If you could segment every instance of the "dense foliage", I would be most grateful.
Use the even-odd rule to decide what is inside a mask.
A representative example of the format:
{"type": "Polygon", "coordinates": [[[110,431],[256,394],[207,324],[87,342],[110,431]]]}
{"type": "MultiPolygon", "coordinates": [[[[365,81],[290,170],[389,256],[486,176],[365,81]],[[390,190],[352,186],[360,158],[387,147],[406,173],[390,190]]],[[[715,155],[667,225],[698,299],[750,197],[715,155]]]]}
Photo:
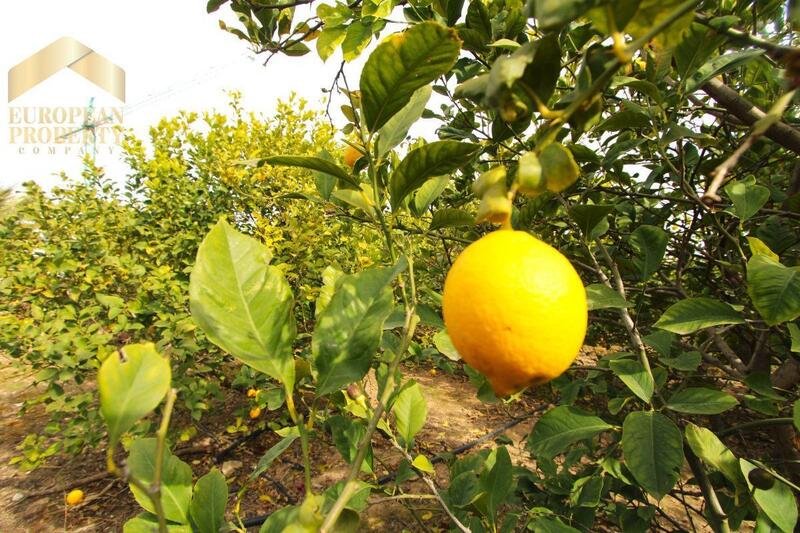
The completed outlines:
{"type": "MultiPolygon", "coordinates": [[[[357,81],[335,78],[349,123],[341,128],[361,156],[350,169],[326,154],[332,132],[302,149],[267,130],[262,138],[239,130],[246,149],[210,149],[205,141],[214,137],[163,125],[155,141],[158,164],[128,145],[139,170],[126,203],[140,208],[143,226],[111,221],[123,242],[143,242],[147,277],[165,267],[179,279],[168,320],[150,312],[136,334],[114,342],[153,340],[158,345],[132,344],[103,362],[98,388],[112,453],[123,434],[167,398],[161,412],[166,428],[176,396],[160,352],[170,355],[173,368],[205,368],[216,377],[223,358],[207,346],[182,352],[180,340],[198,325],[208,340],[281,389],[287,417],[279,443],[264,455],[250,482],[298,439],[305,459],[307,498],[268,517],[261,531],[354,531],[370,491],[396,491],[412,476],[425,480],[456,531],[590,531],[602,525],[628,531],[681,527],[660,503],[666,498],[702,497],[701,513],[714,531],[730,531],[755,520],[758,531],[794,531],[797,521],[800,336],[800,164],[800,132],[796,128],[797,53],[792,26],[800,22],[796,2],[711,0],[362,1],[319,5],[311,18],[295,20],[295,7],[313,0],[272,5],[246,0],[211,0],[209,12],[229,4],[243,29],[223,25],[262,54],[303,55],[312,41],[323,60],[340,48],[345,62],[357,57],[401,10],[409,28],[385,38],[372,50],[357,81]],[[580,364],[536,392],[557,405],[540,416],[526,442],[535,468],[516,467],[502,444],[449,462],[449,486],[436,488],[430,459],[414,441],[430,410],[417,383],[403,379],[400,362],[423,345],[455,357],[438,313],[442,281],[452,257],[496,223],[531,232],[566,253],[583,275],[592,312],[589,340],[614,346],[608,356],[580,364]],[[347,478],[318,495],[311,492],[309,450],[321,432],[329,432],[351,469],[347,478]],[[377,429],[405,458],[392,485],[374,485],[372,437],[377,429]],[[410,126],[421,117],[438,119],[438,140],[404,142],[410,126]],[[361,382],[373,368],[380,388],[376,403],[363,402],[361,382]],[[179,175],[201,183],[185,204],[175,203],[185,190],[166,178],[179,175]],[[205,175],[214,175],[218,197],[210,201],[205,175]],[[429,110],[432,92],[442,104],[429,110]],[[132,407],[130,397],[147,398],[132,407]]],[[[118,316],[140,316],[98,299],[115,277],[90,274],[95,240],[43,238],[50,217],[35,208],[50,199],[32,189],[33,201],[3,223],[3,236],[32,243],[5,261],[4,297],[14,299],[3,348],[47,372],[50,401],[63,410],[59,383],[99,364],[79,322],[92,306],[118,316]],[[29,259],[44,248],[49,271],[29,259]],[[39,333],[44,315],[57,331],[39,333]],[[74,344],[53,350],[51,338],[74,344]]],[[[147,512],[128,522],[131,532],[176,527],[215,532],[221,523],[228,494],[224,479],[212,471],[192,486],[192,470],[169,452],[163,429],[154,438],[130,442],[128,468],[109,466],[124,477],[147,512]]],[[[70,189],[81,200],[63,216],[83,209],[107,211],[110,192],[97,187],[70,189]]],[[[174,370],[171,379],[190,408],[207,393],[188,390],[174,370]]],[[[485,401],[497,401],[481,377],[467,369],[485,401]]],[[[131,278],[131,294],[142,294],[149,279],[131,278]]]]}

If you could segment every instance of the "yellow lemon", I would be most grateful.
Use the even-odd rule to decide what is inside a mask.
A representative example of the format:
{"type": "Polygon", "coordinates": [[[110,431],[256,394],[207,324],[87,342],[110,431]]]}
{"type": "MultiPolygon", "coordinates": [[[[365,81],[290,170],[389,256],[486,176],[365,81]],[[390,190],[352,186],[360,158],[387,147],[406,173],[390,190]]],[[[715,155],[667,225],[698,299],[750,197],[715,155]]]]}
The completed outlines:
{"type": "Polygon", "coordinates": [[[251,419],[255,419],[259,417],[261,413],[261,408],[257,407],[253,408],[249,411],[249,416],[251,419]]]}
{"type": "Polygon", "coordinates": [[[360,151],[353,147],[348,145],[344,153],[344,162],[348,167],[353,168],[355,164],[363,155],[360,151]]]}
{"type": "Polygon", "coordinates": [[[459,255],[448,274],[443,293],[443,312],[446,328],[455,347],[465,362],[486,376],[499,396],[511,394],[528,386],[544,383],[562,374],[577,356],[585,336],[588,317],[585,291],[582,281],[568,260],[557,250],[523,231],[500,230],[491,233],[471,244],[459,255]]]}
{"type": "Polygon", "coordinates": [[[71,491],[66,495],[66,503],[71,506],[77,505],[83,502],[84,498],[84,492],[79,489],[75,489],[71,491]]]}
{"type": "Polygon", "coordinates": [[[247,391],[247,397],[250,398],[254,398],[258,395],[258,391],[252,388],[247,391]]]}

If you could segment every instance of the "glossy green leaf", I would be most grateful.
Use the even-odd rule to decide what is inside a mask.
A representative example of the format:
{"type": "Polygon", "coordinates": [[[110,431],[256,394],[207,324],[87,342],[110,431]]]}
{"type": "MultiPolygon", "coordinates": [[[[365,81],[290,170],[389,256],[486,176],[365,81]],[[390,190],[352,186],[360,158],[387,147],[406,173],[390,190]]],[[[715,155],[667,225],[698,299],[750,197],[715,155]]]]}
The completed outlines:
{"type": "Polygon", "coordinates": [[[775,260],[765,255],[754,255],[747,264],[747,276],[748,292],[756,309],[768,325],[772,326],[785,322],[794,320],[800,317],[800,267],[787,267],[775,260]]]}
{"type": "Polygon", "coordinates": [[[332,161],[316,156],[272,156],[256,161],[258,167],[264,164],[302,168],[326,174],[358,187],[358,183],[352,175],[332,161]]]}
{"type": "MultiPolygon", "coordinates": [[[[165,448],[162,463],[161,486],[161,498],[164,514],[168,520],[183,524],[189,524],[189,509],[192,496],[192,472],[191,467],[165,448]]],[[[132,475],[148,486],[153,480],[155,475],[157,442],[155,438],[144,438],[133,441],[130,446],[127,465],[132,475]]],[[[130,488],[137,502],[147,511],[155,514],[155,507],[147,494],[131,483],[130,488]]]]}
{"type": "Polygon", "coordinates": [[[287,506],[269,515],[266,521],[264,522],[259,530],[259,533],[283,533],[286,531],[293,531],[288,527],[297,523],[299,512],[299,506],[287,506]]]}
{"type": "Polygon", "coordinates": [[[686,82],[685,87],[687,94],[694,92],[711,79],[725,72],[729,71],[738,67],[745,63],[760,57],[765,53],[760,49],[751,49],[748,50],[729,52],[713,58],[708,61],[698,69],[693,71],[686,82]]]}
{"type": "Polygon", "coordinates": [[[702,414],[709,415],[718,414],[728,410],[738,405],[738,402],[735,397],[721,391],[707,388],[697,387],[691,387],[678,391],[669,398],[666,407],[674,411],[692,414],[702,414]]]}
{"type": "Polygon", "coordinates": [[[609,365],[612,370],[635,395],[644,401],[649,403],[651,401],[655,386],[653,378],[644,368],[640,362],[627,359],[618,359],[610,361],[609,365]]]}
{"type": "Polygon", "coordinates": [[[791,489],[783,482],[777,479],[773,487],[768,490],[754,488],[750,483],[747,474],[757,466],[744,459],[740,459],[740,465],[742,473],[747,481],[748,486],[753,492],[753,496],[759,507],[773,523],[784,533],[794,533],[798,518],[798,509],[796,499],[791,489]]]}
{"type": "Polygon", "coordinates": [[[686,335],[702,329],[714,326],[728,324],[739,324],[744,323],[743,317],[728,304],[711,298],[699,297],[697,298],[686,298],[670,306],[653,326],[658,328],[682,335],[686,335]]]}
{"type": "Polygon", "coordinates": [[[580,530],[563,523],[559,518],[553,518],[541,517],[534,520],[528,524],[528,529],[535,533],[580,533],[580,530]]]}
{"type": "Polygon", "coordinates": [[[738,460],[735,456],[720,440],[712,431],[689,422],[686,426],[684,433],[688,444],[697,457],[711,467],[720,472],[737,487],[744,486],[744,479],[740,471],[738,460]]]}
{"type": "Polygon", "coordinates": [[[444,228],[453,227],[470,226],[475,224],[475,218],[469,213],[460,209],[452,208],[443,208],[435,211],[432,218],[429,229],[433,231],[444,228]]]}
{"type": "Polygon", "coordinates": [[[403,260],[392,268],[376,268],[365,270],[357,274],[343,276],[338,283],[330,302],[318,318],[312,338],[312,349],[314,365],[318,375],[317,394],[327,394],[362,378],[367,372],[379,346],[384,322],[391,312],[393,301],[390,283],[406,267],[403,260]]]}
{"type": "Polygon", "coordinates": [[[569,211],[569,216],[573,219],[580,229],[583,236],[588,240],[593,240],[597,236],[593,236],[593,232],[598,225],[607,218],[614,208],[610,205],[603,205],[583,204],[572,207],[569,211]]]}
{"type": "Polygon", "coordinates": [[[432,89],[430,85],[425,85],[414,92],[406,105],[386,122],[380,129],[378,133],[377,150],[379,156],[383,156],[404,140],[410,128],[422,115],[429,100],[432,93],[432,89]]]}
{"type": "Polygon", "coordinates": [[[402,443],[408,448],[413,441],[414,437],[421,429],[424,425],[427,417],[428,407],[420,385],[415,382],[408,386],[404,387],[397,396],[392,407],[392,411],[394,414],[397,431],[402,443]]]}
{"type": "Polygon", "coordinates": [[[450,140],[431,142],[413,150],[406,155],[391,175],[389,182],[392,209],[397,210],[407,195],[422,186],[431,177],[446,175],[467,164],[475,157],[480,149],[478,145],[450,140]]]}
{"type": "Polygon", "coordinates": [[[341,45],[344,59],[349,62],[359,57],[372,40],[373,29],[371,23],[363,19],[352,21],[348,27],[341,45]]]}
{"type": "Polygon", "coordinates": [[[486,512],[491,524],[495,523],[497,511],[500,505],[504,503],[513,486],[512,465],[509,453],[505,445],[494,449],[494,463],[488,471],[484,471],[479,480],[479,486],[485,494],[485,503],[486,512]]]}
{"type": "Polygon", "coordinates": [[[98,373],[98,385],[101,413],[107,425],[109,438],[109,447],[113,449],[123,434],[127,431],[140,419],[155,409],[167,393],[171,382],[171,370],[168,360],[156,352],[155,346],[151,343],[130,345],[111,355],[104,361],[98,373]]]}
{"type": "Polygon", "coordinates": [[[757,213],[764,205],[770,197],[770,190],[766,187],[756,184],[754,179],[731,182],[727,185],[724,190],[733,203],[734,209],[737,216],[743,221],[747,220],[757,213]]]}
{"type": "MultiPolygon", "coordinates": [[[[158,517],[154,514],[147,512],[142,512],[124,523],[122,533],[159,533],[159,526],[158,517]]],[[[184,524],[179,524],[167,522],[167,533],[193,533],[191,526],[184,524]]]]}
{"type": "Polygon", "coordinates": [[[412,460],[412,466],[418,470],[427,473],[435,473],[434,467],[430,460],[424,455],[420,454],[412,460]]]}
{"type": "Polygon", "coordinates": [[[259,460],[255,468],[248,478],[251,482],[263,474],[281,454],[288,449],[299,436],[299,432],[296,427],[293,427],[289,433],[265,452],[259,460]]]}
{"type": "Polygon", "coordinates": [[[434,335],[433,340],[435,346],[439,352],[446,356],[449,359],[453,361],[457,361],[461,359],[460,355],[454,346],[447,332],[443,329],[438,332],[434,335]]]}
{"type": "Polygon", "coordinates": [[[372,132],[377,131],[392,117],[407,105],[416,91],[450,70],[459,55],[460,43],[455,31],[433,22],[424,22],[413,26],[404,32],[395,34],[383,40],[370,55],[362,71],[360,80],[363,114],[366,127],[372,132]]]}
{"type": "Polygon", "coordinates": [[[639,269],[643,279],[647,279],[658,270],[665,254],[668,241],[668,237],[665,231],[658,227],[650,225],[641,225],[636,228],[628,239],[637,254],[635,261],[639,269]]]}
{"type": "Polygon", "coordinates": [[[289,286],[280,270],[268,264],[272,255],[265,246],[251,237],[241,234],[222,219],[209,233],[200,246],[190,280],[190,304],[193,318],[211,341],[244,363],[280,381],[290,388],[294,385],[294,362],[292,346],[296,331],[293,312],[294,300],[289,286]]]}
{"type": "Polygon", "coordinates": [[[591,438],[598,433],[613,428],[598,417],[577,408],[569,406],[558,406],[548,411],[537,421],[527,441],[527,446],[537,457],[550,458],[567,451],[568,447],[578,441],[591,438]]]}
{"type": "Polygon", "coordinates": [[[198,533],[218,533],[225,522],[225,513],[228,497],[228,487],[224,475],[218,470],[214,468],[196,482],[189,511],[191,522],[198,533]]]}
{"type": "Polygon", "coordinates": [[[627,415],[623,424],[622,447],[626,465],[640,485],[658,501],[673,488],[678,478],[684,460],[683,439],[680,431],[670,419],[660,413],[649,411],[635,411],[627,415]]]}
{"type": "Polygon", "coordinates": [[[423,184],[417,191],[412,202],[410,204],[411,209],[415,216],[422,216],[433,202],[441,195],[452,179],[448,175],[430,179],[423,184]]]}
{"type": "Polygon", "coordinates": [[[538,25],[542,30],[547,30],[556,29],[575,19],[584,13],[594,5],[594,0],[533,0],[534,15],[537,19],[538,25]]]}
{"type": "Polygon", "coordinates": [[[335,51],[338,46],[344,41],[347,32],[347,28],[342,26],[326,26],[322,30],[316,40],[316,47],[319,57],[324,61],[328,59],[335,51]]]}
{"type": "Polygon", "coordinates": [[[625,308],[631,306],[617,291],[601,283],[586,285],[587,303],[589,311],[596,310],[614,308],[625,308]]]}

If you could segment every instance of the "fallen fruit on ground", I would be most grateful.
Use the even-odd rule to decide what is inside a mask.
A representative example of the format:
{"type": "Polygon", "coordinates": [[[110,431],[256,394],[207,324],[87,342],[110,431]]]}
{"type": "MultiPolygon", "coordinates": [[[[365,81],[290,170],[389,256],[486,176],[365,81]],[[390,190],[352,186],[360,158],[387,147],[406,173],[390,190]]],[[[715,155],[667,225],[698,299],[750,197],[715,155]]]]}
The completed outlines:
{"type": "Polygon", "coordinates": [[[77,505],[83,502],[85,496],[83,491],[79,489],[75,489],[71,491],[66,495],[66,503],[71,506],[77,505]]]}
{"type": "Polygon", "coordinates": [[[447,276],[444,289],[443,313],[447,330],[454,345],[464,361],[487,377],[498,395],[508,395],[530,386],[544,383],[562,374],[572,363],[583,343],[587,326],[587,304],[583,283],[569,261],[557,250],[523,231],[499,230],[489,234],[469,245],[456,260],[447,276]]]}
{"type": "Polygon", "coordinates": [[[257,407],[255,407],[249,411],[249,416],[251,419],[255,419],[259,417],[261,413],[261,408],[257,407]]]}
{"type": "Polygon", "coordinates": [[[247,397],[249,398],[253,398],[257,396],[258,392],[254,389],[253,390],[252,388],[247,391],[247,397]]]}

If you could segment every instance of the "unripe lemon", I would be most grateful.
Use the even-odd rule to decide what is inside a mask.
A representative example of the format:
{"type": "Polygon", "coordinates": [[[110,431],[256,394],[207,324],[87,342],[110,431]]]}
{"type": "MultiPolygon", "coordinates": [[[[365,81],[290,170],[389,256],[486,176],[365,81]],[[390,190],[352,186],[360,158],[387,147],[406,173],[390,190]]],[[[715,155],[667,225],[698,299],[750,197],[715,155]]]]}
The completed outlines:
{"type": "Polygon", "coordinates": [[[344,162],[348,167],[353,168],[355,164],[363,155],[360,151],[353,147],[348,145],[344,153],[344,162]]]}
{"type": "Polygon", "coordinates": [[[255,419],[259,417],[261,413],[261,408],[257,407],[253,408],[249,411],[249,416],[251,419],[255,419]]]}
{"type": "Polygon", "coordinates": [[[459,255],[448,274],[443,292],[443,314],[448,333],[455,347],[465,362],[486,376],[497,394],[502,396],[514,393],[528,386],[544,383],[562,374],[577,356],[585,336],[588,318],[585,290],[582,281],[568,260],[557,250],[525,232],[499,229],[471,244],[459,255]]]}
{"type": "Polygon", "coordinates": [[[71,506],[77,505],[83,502],[84,498],[84,492],[79,489],[75,489],[71,491],[66,495],[66,503],[71,506]]]}

